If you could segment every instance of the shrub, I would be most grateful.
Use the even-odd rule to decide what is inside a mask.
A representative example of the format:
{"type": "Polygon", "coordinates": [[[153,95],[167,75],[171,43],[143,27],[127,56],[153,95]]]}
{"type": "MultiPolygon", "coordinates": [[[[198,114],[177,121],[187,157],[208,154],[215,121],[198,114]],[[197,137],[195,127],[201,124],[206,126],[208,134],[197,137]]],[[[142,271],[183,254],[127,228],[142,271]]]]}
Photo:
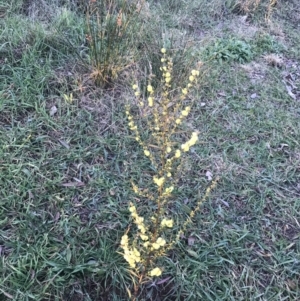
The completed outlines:
{"type": "Polygon", "coordinates": [[[153,278],[162,274],[163,270],[158,264],[158,260],[169,250],[173,248],[199,209],[204,200],[208,197],[212,188],[217,184],[215,180],[207,189],[205,194],[197,203],[182,226],[180,230],[176,231],[174,218],[167,213],[167,208],[171,204],[181,172],[183,168],[182,160],[193,145],[197,144],[198,132],[194,131],[190,137],[181,145],[178,141],[180,137],[178,134],[179,128],[189,114],[191,109],[190,105],[186,105],[190,93],[199,75],[199,70],[192,70],[189,76],[187,85],[178,92],[172,85],[172,75],[173,63],[166,55],[166,51],[163,47],[162,67],[162,92],[160,97],[156,95],[150,81],[146,87],[147,93],[146,101],[142,95],[138,85],[134,83],[133,88],[137,100],[137,104],[143,115],[136,118],[131,112],[131,107],[127,106],[126,113],[130,130],[134,133],[135,139],[143,149],[143,153],[150,162],[155,172],[147,188],[142,189],[132,182],[133,191],[138,195],[139,199],[144,199],[147,205],[147,211],[143,212],[135,203],[131,202],[129,208],[132,220],[135,225],[134,229],[129,228],[122,237],[121,244],[124,258],[128,262],[133,280],[134,292],[131,296],[131,289],[127,289],[131,300],[136,300],[142,285],[153,278]],[[149,139],[144,140],[139,128],[141,124],[147,125],[147,129],[150,133],[149,139]]]}

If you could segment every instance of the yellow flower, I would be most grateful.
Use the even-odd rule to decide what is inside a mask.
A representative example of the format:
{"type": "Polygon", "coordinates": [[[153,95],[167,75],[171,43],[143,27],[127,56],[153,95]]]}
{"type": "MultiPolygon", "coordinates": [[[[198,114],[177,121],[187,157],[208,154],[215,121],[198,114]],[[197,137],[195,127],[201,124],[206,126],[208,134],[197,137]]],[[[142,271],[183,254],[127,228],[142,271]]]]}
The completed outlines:
{"type": "Polygon", "coordinates": [[[192,87],[192,84],[188,83],[187,87],[188,85],[188,88],[192,87]]]}
{"type": "Polygon", "coordinates": [[[193,145],[197,142],[198,138],[198,135],[195,131],[194,133],[193,131],[192,136],[190,140],[190,144],[193,145]]]}
{"type": "Polygon", "coordinates": [[[131,215],[135,220],[138,216],[136,212],[132,212],[131,215]]]}
{"type": "Polygon", "coordinates": [[[162,57],[161,62],[164,63],[165,61],[164,57],[163,59],[162,57]]]}
{"type": "Polygon", "coordinates": [[[163,219],[161,222],[161,226],[164,227],[165,226],[171,228],[173,227],[173,220],[171,219],[163,219]]]}
{"type": "Polygon", "coordinates": [[[176,119],[175,123],[176,121],[176,124],[181,124],[181,122],[182,122],[180,118],[176,119]]]}
{"type": "Polygon", "coordinates": [[[193,76],[196,76],[196,70],[192,70],[191,73],[193,76]]]}
{"type": "MultiPolygon", "coordinates": [[[[134,192],[137,193],[139,192],[139,190],[137,186],[133,183],[132,182],[132,187],[134,192]]],[[[130,210],[130,209],[129,208],[129,210],[130,210]]]]}
{"type": "Polygon", "coordinates": [[[161,269],[157,267],[153,269],[149,272],[150,277],[151,276],[152,277],[156,276],[160,276],[162,273],[161,269]]]}
{"type": "Polygon", "coordinates": [[[137,258],[141,257],[140,256],[140,252],[135,248],[134,247],[133,252],[134,256],[137,258]]]}
{"type": "Polygon", "coordinates": [[[141,234],[140,236],[143,241],[147,241],[149,238],[147,235],[141,234]]]}
{"type": "Polygon", "coordinates": [[[138,87],[135,83],[132,87],[133,90],[136,90],[138,87]]]}
{"type": "Polygon", "coordinates": [[[144,221],[144,218],[142,217],[137,217],[136,220],[136,222],[138,225],[142,225],[144,221]]]}
{"type": "Polygon", "coordinates": [[[194,76],[199,76],[199,71],[197,70],[192,70],[191,74],[194,76]]]}
{"type": "Polygon", "coordinates": [[[152,91],[153,93],[153,87],[150,85],[147,86],[147,91],[151,93],[152,91]]]}
{"type": "Polygon", "coordinates": [[[186,143],[181,145],[181,149],[185,152],[189,151],[190,146],[188,145],[190,144],[186,143]]]}
{"type": "Polygon", "coordinates": [[[144,150],[145,157],[146,155],[147,157],[150,156],[150,152],[148,150],[144,150]]]}
{"type": "Polygon", "coordinates": [[[138,226],[137,226],[141,233],[144,234],[146,233],[146,230],[144,225],[142,224],[138,224],[138,226]]]}
{"type": "Polygon", "coordinates": [[[188,91],[185,87],[183,90],[182,88],[182,94],[185,95],[189,92],[188,91]]]}
{"type": "Polygon", "coordinates": [[[171,186],[165,189],[165,193],[168,194],[172,192],[174,188],[174,186],[171,186]]]}
{"type": "Polygon", "coordinates": [[[131,268],[135,268],[136,266],[135,261],[130,255],[126,255],[125,253],[124,258],[129,264],[131,268]]]}
{"type": "Polygon", "coordinates": [[[165,224],[166,224],[167,227],[172,228],[173,226],[173,220],[171,219],[169,220],[167,220],[165,224]]]}
{"type": "Polygon", "coordinates": [[[154,183],[158,186],[160,186],[158,187],[162,186],[165,180],[165,178],[164,177],[158,178],[155,176],[153,178],[154,183]]]}
{"type": "Polygon", "coordinates": [[[153,243],[152,246],[153,249],[158,250],[160,247],[160,245],[156,243],[153,243]]]}
{"type": "Polygon", "coordinates": [[[136,207],[133,205],[129,207],[129,211],[132,213],[136,212],[136,207]]]}
{"type": "Polygon", "coordinates": [[[168,83],[172,80],[171,79],[170,77],[166,77],[165,80],[166,83],[168,83]]]}
{"type": "Polygon", "coordinates": [[[156,243],[160,246],[164,246],[166,243],[165,239],[164,239],[160,237],[156,240],[156,243]]]}
{"type": "Polygon", "coordinates": [[[193,75],[192,75],[190,76],[189,77],[189,81],[191,82],[195,80],[193,79],[195,79],[193,75]]]}
{"type": "Polygon", "coordinates": [[[180,150],[176,150],[175,154],[175,158],[179,158],[181,155],[181,151],[180,150]]]}
{"type": "Polygon", "coordinates": [[[146,242],[142,245],[146,248],[148,248],[150,244],[150,242],[148,241],[146,242]]]}
{"type": "Polygon", "coordinates": [[[163,54],[166,53],[166,49],[164,48],[162,48],[161,51],[163,54]]]}
{"type": "Polygon", "coordinates": [[[122,246],[126,247],[128,244],[128,235],[123,235],[121,241],[121,246],[122,246]]]}
{"type": "Polygon", "coordinates": [[[171,177],[172,175],[169,171],[167,174],[167,177],[171,177]]]}
{"type": "Polygon", "coordinates": [[[148,104],[151,108],[153,105],[153,98],[152,97],[148,97],[148,104]]]}
{"type": "Polygon", "coordinates": [[[171,77],[171,74],[168,72],[166,72],[165,77],[171,77]]]}
{"type": "Polygon", "coordinates": [[[183,112],[182,110],[182,114],[181,112],[182,116],[186,116],[184,117],[188,116],[189,112],[185,110],[183,112]]]}
{"type": "Polygon", "coordinates": [[[170,153],[171,151],[171,147],[167,147],[166,151],[168,152],[166,153],[170,153]]]}
{"type": "Polygon", "coordinates": [[[135,96],[139,96],[139,92],[137,91],[133,94],[135,94],[135,96]]]}
{"type": "Polygon", "coordinates": [[[158,250],[158,249],[166,244],[166,242],[163,238],[159,237],[156,241],[156,242],[152,244],[152,248],[156,250],[158,250]]]}

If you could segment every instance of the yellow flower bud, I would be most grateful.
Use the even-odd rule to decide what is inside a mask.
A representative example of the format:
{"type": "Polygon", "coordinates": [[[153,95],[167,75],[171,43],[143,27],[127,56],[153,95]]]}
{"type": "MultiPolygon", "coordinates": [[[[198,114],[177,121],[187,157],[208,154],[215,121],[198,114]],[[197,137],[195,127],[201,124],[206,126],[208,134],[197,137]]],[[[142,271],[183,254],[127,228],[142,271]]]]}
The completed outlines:
{"type": "Polygon", "coordinates": [[[139,92],[137,91],[133,94],[135,94],[135,96],[139,96],[139,92]]]}
{"type": "Polygon", "coordinates": [[[195,79],[193,75],[189,76],[189,81],[191,82],[195,81],[193,80],[195,79]]]}
{"type": "Polygon", "coordinates": [[[166,49],[164,48],[162,48],[161,51],[163,54],[166,53],[166,49]]]}
{"type": "Polygon", "coordinates": [[[169,153],[171,152],[171,147],[168,146],[166,150],[168,154],[169,153]]]}
{"type": "Polygon", "coordinates": [[[181,122],[182,122],[180,118],[176,119],[175,123],[176,121],[176,124],[181,124],[181,122]]]}
{"type": "Polygon", "coordinates": [[[171,177],[172,175],[169,171],[167,174],[167,177],[171,177]]]}
{"type": "Polygon", "coordinates": [[[135,83],[132,87],[133,90],[136,90],[138,87],[135,83]]]}
{"type": "Polygon", "coordinates": [[[148,150],[144,150],[145,157],[146,155],[147,157],[150,156],[150,152],[148,150]]]}
{"type": "Polygon", "coordinates": [[[165,77],[171,77],[171,74],[168,72],[166,72],[165,77]]]}
{"type": "Polygon", "coordinates": [[[168,83],[172,80],[171,79],[170,77],[166,77],[165,80],[166,83],[168,83]]]}

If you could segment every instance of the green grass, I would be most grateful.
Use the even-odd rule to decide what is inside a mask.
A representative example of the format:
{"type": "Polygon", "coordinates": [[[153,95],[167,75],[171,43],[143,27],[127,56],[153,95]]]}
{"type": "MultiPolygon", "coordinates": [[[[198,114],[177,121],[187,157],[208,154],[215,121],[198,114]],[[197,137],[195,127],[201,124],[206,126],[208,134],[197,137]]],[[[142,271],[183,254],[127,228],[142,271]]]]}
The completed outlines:
{"type": "MultiPolygon", "coordinates": [[[[84,33],[79,25],[84,23],[84,16],[74,10],[74,0],[60,18],[56,13],[63,1],[47,1],[48,18],[34,10],[28,16],[21,10],[22,0],[16,5],[0,1],[6,13],[0,22],[0,300],[128,300],[126,288],[132,285],[127,265],[122,256],[117,253],[120,239],[129,224],[128,201],[134,197],[129,180],[146,181],[152,174],[151,168],[127,127],[124,104],[133,97],[130,88],[130,70],[125,70],[111,90],[102,90],[93,85],[77,53],[85,57],[84,33]],[[71,104],[65,100],[63,94],[73,93],[74,100],[71,104]],[[58,111],[51,117],[49,112],[55,106],[58,111]],[[67,36],[73,47],[63,38],[67,36]]],[[[243,65],[233,62],[220,63],[214,60],[206,62],[206,74],[201,81],[187,125],[200,131],[199,142],[194,148],[185,164],[189,171],[183,176],[176,191],[177,198],[169,209],[179,226],[209,184],[206,175],[207,171],[221,178],[217,187],[177,246],[160,262],[165,269],[162,276],[145,286],[140,300],[300,300],[300,120],[300,77],[300,37],[297,22],[300,14],[296,0],[288,5],[281,2],[274,13],[272,28],[261,21],[260,12],[249,20],[249,27],[254,26],[268,38],[262,41],[257,34],[246,39],[252,48],[260,47],[249,64],[243,65]],[[264,60],[264,54],[277,53],[283,58],[282,68],[272,67],[264,60]],[[293,99],[288,93],[286,85],[292,86],[293,99]]],[[[235,29],[239,16],[216,1],[173,1],[149,2],[149,17],[144,20],[149,33],[140,37],[139,77],[149,65],[158,66],[159,50],[164,45],[169,46],[176,57],[174,69],[183,74],[196,62],[202,59],[202,49],[219,38],[233,37],[244,40],[235,29]]],[[[177,81],[181,83],[182,78],[176,74],[177,81]]],[[[43,5],[47,2],[31,1],[43,5]]],[[[141,204],[144,211],[148,204],[141,204]]]]}

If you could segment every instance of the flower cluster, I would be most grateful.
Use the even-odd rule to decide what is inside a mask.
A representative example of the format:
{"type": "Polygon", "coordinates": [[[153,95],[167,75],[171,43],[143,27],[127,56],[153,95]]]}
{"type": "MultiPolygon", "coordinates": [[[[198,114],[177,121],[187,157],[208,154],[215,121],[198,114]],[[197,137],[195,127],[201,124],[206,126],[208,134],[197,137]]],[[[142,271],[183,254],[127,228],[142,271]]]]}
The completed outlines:
{"type": "Polygon", "coordinates": [[[149,239],[147,235],[145,235],[146,231],[146,228],[144,222],[144,218],[139,216],[137,212],[136,208],[131,202],[129,209],[129,210],[131,213],[131,215],[134,220],[134,222],[137,226],[140,231],[140,236],[143,240],[147,240],[149,239]]]}
{"type": "Polygon", "coordinates": [[[123,248],[124,252],[123,256],[126,261],[128,262],[131,268],[136,268],[136,264],[140,262],[141,262],[141,256],[139,251],[135,248],[130,248],[129,246],[128,235],[126,234],[122,236],[121,243],[121,247],[123,248]]]}
{"type": "Polygon", "coordinates": [[[159,178],[156,176],[154,176],[153,179],[154,183],[159,187],[160,187],[164,184],[165,180],[165,178],[163,177],[159,178]]]}
{"type": "Polygon", "coordinates": [[[198,140],[198,134],[197,132],[193,132],[191,137],[190,140],[189,140],[185,143],[181,145],[181,149],[185,152],[189,151],[190,147],[194,145],[195,145],[198,140]]]}
{"type": "Polygon", "coordinates": [[[172,228],[173,226],[173,219],[163,219],[161,222],[161,227],[165,227],[172,228]]]}

